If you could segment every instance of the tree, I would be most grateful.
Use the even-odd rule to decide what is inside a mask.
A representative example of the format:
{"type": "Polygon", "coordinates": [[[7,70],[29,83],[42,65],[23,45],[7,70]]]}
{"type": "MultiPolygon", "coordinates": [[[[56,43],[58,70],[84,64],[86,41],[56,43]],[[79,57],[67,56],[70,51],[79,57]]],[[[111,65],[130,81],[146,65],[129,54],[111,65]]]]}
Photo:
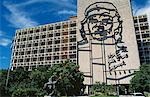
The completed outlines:
{"type": "Polygon", "coordinates": [[[0,96],[9,96],[7,92],[6,83],[7,74],[7,70],[0,70],[0,96]]]}
{"type": "MultiPolygon", "coordinates": [[[[83,83],[84,79],[83,72],[82,74],[79,70],[79,66],[75,64],[68,61],[65,62],[65,63],[53,65],[51,69],[50,69],[52,74],[55,78],[56,81],[57,79],[57,83],[55,84],[56,86],[55,90],[52,91],[56,91],[55,92],[54,96],[74,96],[81,95],[81,91],[84,87],[83,83]]],[[[47,91],[49,91],[48,89],[47,91]]]]}
{"type": "Polygon", "coordinates": [[[115,86],[110,85],[106,85],[105,83],[96,82],[95,85],[94,83],[91,89],[93,94],[93,91],[95,95],[115,95],[116,93],[115,94],[116,91],[115,86]]]}
{"type": "Polygon", "coordinates": [[[0,71],[2,72],[1,74],[2,78],[1,76],[2,81],[0,85],[2,86],[1,89],[2,87],[1,91],[2,89],[3,95],[1,92],[2,97],[4,96],[21,97],[25,96],[29,96],[36,97],[34,96],[42,97],[47,94],[45,90],[43,90],[44,83],[46,82],[49,76],[50,76],[52,75],[48,75],[47,69],[43,68],[38,68],[32,71],[27,71],[20,67],[21,68],[18,68],[12,71],[10,71],[8,83],[7,87],[6,88],[6,83],[7,69],[4,73],[4,71],[0,71]]]}
{"type": "Polygon", "coordinates": [[[131,82],[132,88],[133,88],[135,92],[145,92],[143,91],[148,92],[150,92],[150,64],[145,65],[147,64],[143,65],[141,65],[140,68],[140,70],[136,72],[134,77],[132,78],[131,82]]]}
{"type": "Polygon", "coordinates": [[[60,64],[54,65],[50,68],[42,67],[37,68],[31,71],[28,71],[23,68],[20,67],[12,71],[10,71],[8,83],[6,88],[6,86],[7,70],[0,70],[0,87],[1,91],[0,92],[0,96],[5,97],[3,96],[21,97],[25,96],[34,97],[43,97],[44,95],[48,95],[48,93],[47,91],[43,89],[44,85],[48,80],[51,76],[56,76],[58,81],[56,87],[57,94],[55,95],[80,95],[81,91],[82,88],[83,90],[83,72],[82,74],[79,70],[79,66],[69,62],[68,60],[67,62],[60,64]]]}

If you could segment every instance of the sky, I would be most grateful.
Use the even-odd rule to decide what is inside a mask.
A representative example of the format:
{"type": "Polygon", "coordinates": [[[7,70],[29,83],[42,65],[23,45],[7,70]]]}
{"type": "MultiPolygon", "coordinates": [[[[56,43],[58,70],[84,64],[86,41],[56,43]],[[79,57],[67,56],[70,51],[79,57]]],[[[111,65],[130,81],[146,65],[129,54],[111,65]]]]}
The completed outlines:
{"type": "MultiPolygon", "coordinates": [[[[0,0],[0,69],[5,69],[9,68],[10,64],[11,50],[11,46],[13,38],[17,29],[28,28],[26,27],[31,27],[44,24],[53,23],[58,21],[67,20],[70,16],[74,16],[77,15],[77,0],[0,0]]],[[[136,15],[141,15],[146,13],[150,16],[150,0],[132,0],[132,4],[133,14],[136,15]]],[[[149,18],[150,21],[150,17],[149,18]]]]}

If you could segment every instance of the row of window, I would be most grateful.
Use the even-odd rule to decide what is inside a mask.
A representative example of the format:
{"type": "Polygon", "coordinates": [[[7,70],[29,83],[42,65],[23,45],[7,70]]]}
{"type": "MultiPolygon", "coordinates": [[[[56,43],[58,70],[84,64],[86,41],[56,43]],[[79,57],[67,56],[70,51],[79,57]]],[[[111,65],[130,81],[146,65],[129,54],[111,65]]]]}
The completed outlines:
{"type": "Polygon", "coordinates": [[[53,60],[67,59],[72,58],[76,58],[76,54],[70,54],[72,55],[67,56],[69,55],[65,55],[57,56],[58,55],[54,56],[42,57],[36,58],[32,58],[18,59],[14,59],[14,63],[28,62],[35,61],[40,61],[53,60]]]}
{"type": "Polygon", "coordinates": [[[62,47],[61,49],[59,48],[53,48],[53,51],[52,50],[52,48],[46,49],[37,50],[29,51],[23,52],[25,51],[21,52],[15,52],[15,56],[20,55],[31,54],[44,53],[51,52],[57,52],[61,50],[62,51],[72,50],[76,50],[76,46],[70,46],[69,48],[67,47],[62,47]]]}
{"type": "MultiPolygon", "coordinates": [[[[150,34],[142,34],[142,38],[149,38],[150,36],[150,34]]],[[[140,35],[136,35],[136,38],[139,39],[140,39],[140,35]]]]}
{"type": "Polygon", "coordinates": [[[142,60],[141,58],[140,63],[143,64],[149,64],[150,62],[150,60],[143,60],[145,59],[142,60]]]}
{"type": "MultiPolygon", "coordinates": [[[[148,21],[147,18],[141,18],[140,20],[139,18],[139,23],[140,22],[147,22],[148,21]]],[[[134,23],[137,23],[138,21],[137,19],[134,19],[134,23]]]]}
{"type": "MultiPolygon", "coordinates": [[[[20,40],[20,38],[16,40],[17,42],[24,41],[32,40],[41,39],[47,38],[60,36],[60,33],[55,33],[54,35],[52,34],[47,34],[47,37],[46,35],[36,36],[32,37],[32,36],[26,38],[25,36],[25,38],[21,38],[20,40]]],[[[62,35],[68,35],[68,32],[62,32],[62,35]]],[[[76,31],[71,31],[70,34],[76,34],[76,31]]]]}
{"type": "Polygon", "coordinates": [[[25,44],[27,45],[23,44],[21,45],[17,45],[14,47],[18,49],[19,48],[32,47],[36,46],[34,47],[38,46],[42,46],[56,44],[65,43],[72,42],[76,42],[76,38],[72,38],[68,40],[68,39],[57,40],[53,41],[43,42],[30,44],[25,44]]]}
{"type": "MultiPolygon", "coordinates": [[[[19,64],[21,63],[17,63],[13,64],[13,70],[20,67],[21,66],[22,66],[27,70],[31,69],[29,70],[34,69],[37,67],[43,67],[43,66],[47,68],[50,68],[52,64],[53,65],[57,64],[67,61],[65,60],[57,61],[59,60],[55,61],[50,62],[52,61],[41,62],[37,62],[25,63],[23,63],[19,64]]],[[[72,59],[74,60],[70,60],[70,62],[72,62],[76,64],[76,60],[72,59]]]]}
{"type": "Polygon", "coordinates": [[[26,31],[20,32],[18,32],[18,36],[19,35],[31,34],[35,32],[37,33],[38,32],[45,31],[56,30],[70,27],[76,27],[76,23],[73,23],[69,25],[66,24],[61,26],[61,25],[52,26],[47,28],[48,27],[44,27],[40,29],[40,28],[33,30],[26,31]]]}
{"type": "MultiPolygon", "coordinates": [[[[150,28],[147,26],[140,26],[141,31],[142,30],[146,30],[150,28]]],[[[135,31],[139,31],[139,27],[135,27],[135,31]]]]}

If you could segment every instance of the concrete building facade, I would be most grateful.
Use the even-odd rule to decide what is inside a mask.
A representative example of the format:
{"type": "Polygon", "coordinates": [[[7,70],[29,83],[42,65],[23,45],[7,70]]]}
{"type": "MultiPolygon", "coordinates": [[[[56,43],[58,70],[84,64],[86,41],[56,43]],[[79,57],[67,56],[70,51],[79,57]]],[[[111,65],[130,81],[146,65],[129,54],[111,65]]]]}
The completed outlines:
{"type": "Polygon", "coordinates": [[[76,32],[77,30],[76,25],[77,21],[76,17],[71,17],[69,20],[60,22],[43,25],[35,27],[28,28],[16,30],[16,34],[14,38],[12,50],[12,60],[11,66],[12,64],[12,69],[18,68],[19,67],[23,67],[27,70],[31,70],[40,66],[45,66],[49,67],[53,64],[58,64],[69,59],[70,59],[71,62],[77,63],[77,52],[76,45],[77,47],[76,32]]]}
{"type": "Polygon", "coordinates": [[[141,15],[139,16],[135,16],[134,19],[134,23],[136,36],[138,44],[138,48],[140,57],[140,63],[143,64],[150,64],[150,25],[148,24],[150,20],[148,20],[148,16],[146,15],[141,15]]]}
{"type": "Polygon", "coordinates": [[[78,55],[79,59],[78,62],[80,65],[80,69],[85,75],[85,84],[90,85],[91,85],[96,82],[103,82],[107,84],[129,84],[132,77],[135,71],[139,69],[140,64],[138,52],[138,47],[137,45],[135,32],[133,18],[131,10],[131,7],[130,0],[87,0],[89,1],[83,0],[78,0],[78,15],[77,13],[78,19],[78,28],[77,37],[79,42],[78,43],[78,55]]]}

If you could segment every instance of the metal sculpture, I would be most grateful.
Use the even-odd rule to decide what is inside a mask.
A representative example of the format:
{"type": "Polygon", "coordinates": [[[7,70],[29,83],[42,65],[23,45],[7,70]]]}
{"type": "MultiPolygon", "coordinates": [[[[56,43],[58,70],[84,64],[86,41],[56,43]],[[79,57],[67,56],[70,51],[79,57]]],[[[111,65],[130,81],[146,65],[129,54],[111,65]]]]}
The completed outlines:
{"type": "Polygon", "coordinates": [[[48,93],[49,96],[55,96],[56,94],[56,88],[55,90],[56,86],[57,80],[56,81],[54,76],[53,76],[51,77],[50,77],[48,82],[44,84],[44,88],[48,93]]]}
{"type": "Polygon", "coordinates": [[[85,13],[84,12],[85,17],[81,22],[81,27],[80,31],[82,39],[82,40],[78,42],[80,44],[78,45],[83,45],[87,43],[88,43],[87,35],[89,35],[91,36],[93,40],[102,41],[104,41],[110,38],[112,38],[114,41],[116,52],[114,53],[106,56],[108,56],[109,63],[108,61],[109,66],[109,70],[112,71],[112,70],[124,65],[126,65],[123,59],[128,58],[127,49],[127,48],[124,44],[123,40],[122,39],[122,25],[123,21],[121,20],[121,16],[120,16],[118,11],[117,9],[112,3],[108,2],[97,2],[90,5],[86,8],[85,13]],[[87,25],[88,31],[85,31],[85,25],[87,25]]]}
{"type": "MultiPolygon", "coordinates": [[[[92,55],[92,45],[101,45],[101,50],[103,55],[99,57],[102,57],[102,63],[94,63],[93,60],[90,60],[90,69],[91,74],[90,75],[92,79],[92,80],[89,82],[93,84],[93,65],[95,64],[99,65],[103,65],[105,68],[106,69],[102,71],[104,72],[103,75],[105,72],[106,82],[107,85],[107,76],[106,72],[116,72],[116,69],[120,67],[122,67],[126,65],[125,59],[128,58],[128,52],[127,47],[123,41],[122,37],[123,27],[122,25],[123,21],[120,16],[118,11],[114,4],[110,2],[96,2],[90,5],[85,9],[84,18],[81,22],[81,26],[80,33],[82,40],[78,42],[78,51],[87,51],[91,53],[90,59],[94,59],[92,55]],[[115,50],[115,52],[113,52],[108,55],[106,55],[105,50],[105,45],[113,45],[115,50]],[[89,44],[89,50],[81,50],[79,47],[81,45],[86,45],[84,44],[89,44]],[[106,44],[105,42],[107,40],[110,39],[114,42],[106,44]],[[93,40],[95,40],[99,42],[100,43],[93,43],[92,39],[93,40]],[[106,68],[106,64],[108,64],[108,71],[106,68]],[[108,63],[106,63],[106,58],[108,61],[108,63]],[[89,38],[90,36],[90,40],[89,38]]],[[[104,75],[103,76],[104,78],[104,75]]],[[[117,78],[116,79],[117,81],[117,78]]]]}

